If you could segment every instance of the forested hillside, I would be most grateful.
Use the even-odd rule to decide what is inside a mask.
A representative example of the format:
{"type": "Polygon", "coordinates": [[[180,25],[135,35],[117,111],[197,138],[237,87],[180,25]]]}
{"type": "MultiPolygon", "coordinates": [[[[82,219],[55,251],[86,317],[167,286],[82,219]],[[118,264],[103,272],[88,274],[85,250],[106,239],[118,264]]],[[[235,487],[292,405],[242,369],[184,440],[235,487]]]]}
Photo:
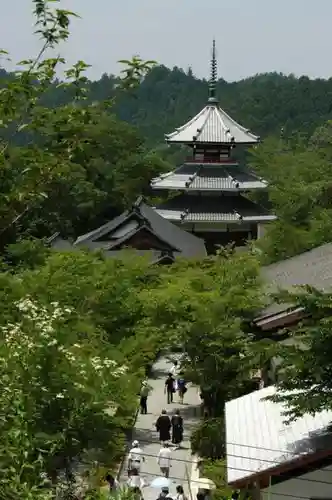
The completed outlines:
{"type": "MultiPolygon", "coordinates": [[[[316,127],[332,118],[332,79],[326,80],[321,79],[311,80],[307,77],[296,78],[275,73],[269,73],[248,78],[238,82],[228,83],[221,79],[218,83],[218,93],[222,107],[237,120],[263,137],[279,133],[282,126],[288,136],[298,130],[310,135],[316,127]]],[[[136,90],[116,96],[115,87],[118,81],[114,76],[103,75],[98,81],[90,82],[88,86],[89,91],[88,102],[102,101],[117,96],[113,109],[120,118],[137,126],[151,145],[163,143],[164,134],[171,131],[199,111],[206,101],[207,93],[207,81],[196,78],[190,69],[186,71],[177,68],[169,69],[161,65],[154,68],[136,90]]],[[[72,97],[68,91],[54,85],[45,97],[45,103],[51,107],[68,103],[72,97]]],[[[3,71],[0,75],[1,80],[9,76],[3,71]]]]}

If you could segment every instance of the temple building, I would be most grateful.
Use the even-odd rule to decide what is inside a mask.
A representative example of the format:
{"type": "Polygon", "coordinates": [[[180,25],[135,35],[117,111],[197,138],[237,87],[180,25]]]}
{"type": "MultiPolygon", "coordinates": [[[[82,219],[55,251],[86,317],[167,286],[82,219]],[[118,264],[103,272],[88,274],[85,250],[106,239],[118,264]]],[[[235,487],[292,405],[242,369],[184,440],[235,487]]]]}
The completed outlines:
{"type": "Polygon", "coordinates": [[[64,250],[71,249],[73,250],[83,248],[91,250],[102,250],[104,255],[108,257],[121,258],[125,255],[122,250],[134,249],[137,254],[148,257],[152,264],[172,264],[177,257],[197,259],[206,257],[205,245],[203,240],[183,230],[160,216],[153,208],[147,205],[140,196],[131,207],[120,215],[99,227],[79,237],[72,243],[62,239],[59,234],[55,234],[49,241],[50,246],[55,249],[64,250]]]}
{"type": "Polygon", "coordinates": [[[215,41],[213,41],[211,68],[211,77],[209,83],[209,94],[206,106],[194,117],[182,126],[166,136],[166,143],[188,146],[190,154],[185,163],[175,170],[152,180],[151,188],[159,192],[165,190],[175,195],[156,207],[158,213],[167,220],[176,224],[187,231],[197,235],[204,239],[209,253],[213,253],[218,245],[233,243],[237,246],[243,246],[247,240],[259,238],[263,232],[265,224],[277,218],[264,208],[248,198],[246,194],[259,190],[266,190],[267,182],[239,164],[233,156],[233,151],[236,146],[245,147],[256,145],[260,142],[260,138],[231,118],[220,106],[216,95],[217,67],[215,41]]]}

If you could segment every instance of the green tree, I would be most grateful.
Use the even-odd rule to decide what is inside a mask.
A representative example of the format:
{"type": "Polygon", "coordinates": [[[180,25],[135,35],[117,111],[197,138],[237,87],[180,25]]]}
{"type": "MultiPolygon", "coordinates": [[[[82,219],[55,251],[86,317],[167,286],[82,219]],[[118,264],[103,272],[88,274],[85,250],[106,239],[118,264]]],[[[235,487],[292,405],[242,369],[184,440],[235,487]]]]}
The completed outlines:
{"type": "Polygon", "coordinates": [[[152,320],[153,327],[157,327],[164,338],[165,345],[177,347],[180,343],[183,348],[186,371],[189,378],[201,388],[207,409],[212,416],[222,416],[225,401],[237,396],[250,381],[250,371],[259,362],[251,348],[251,337],[242,331],[242,321],[251,319],[260,306],[260,283],[258,273],[258,263],[253,255],[225,254],[196,264],[182,262],[165,271],[157,288],[144,291],[145,314],[152,320]]]}
{"type": "Polygon", "coordinates": [[[270,140],[252,151],[250,164],[252,168],[269,182],[268,194],[258,196],[259,201],[268,202],[272,211],[278,216],[278,221],[268,226],[265,237],[257,244],[263,251],[263,257],[267,263],[287,258],[329,241],[331,236],[332,220],[330,189],[329,181],[331,170],[330,161],[321,148],[313,147],[296,138],[294,141],[279,139],[270,140]]]}
{"type": "Polygon", "coordinates": [[[331,293],[319,291],[308,286],[295,292],[281,294],[279,300],[302,307],[305,319],[292,332],[291,337],[295,340],[287,346],[279,346],[279,354],[283,361],[279,368],[280,372],[279,381],[277,385],[278,392],[274,400],[284,402],[287,407],[286,415],[290,420],[298,418],[307,413],[314,415],[323,410],[332,410],[331,360],[332,338],[331,330],[332,320],[331,293]]]}
{"type": "MultiPolygon", "coordinates": [[[[60,83],[56,79],[56,71],[65,61],[59,57],[55,59],[43,59],[45,51],[68,38],[70,18],[74,13],[53,7],[54,2],[34,0],[37,31],[43,41],[43,46],[36,59],[20,62],[22,69],[7,81],[0,94],[0,126],[4,132],[0,146],[0,178],[3,188],[0,198],[0,230],[2,243],[11,242],[18,232],[41,236],[58,230],[67,235],[76,235],[90,224],[104,222],[103,217],[116,214],[148,186],[147,179],[167,167],[156,155],[149,154],[137,133],[128,124],[122,124],[109,114],[112,101],[87,104],[88,87],[85,71],[89,65],[80,60],[71,68],[65,71],[65,81],[60,83]],[[68,96],[69,102],[55,111],[43,105],[43,101],[53,87],[60,87],[68,96]],[[14,147],[23,133],[25,147],[14,147]],[[90,220],[93,212],[95,220],[90,220]]],[[[121,85],[139,83],[149,70],[152,61],[143,62],[136,55],[132,61],[127,61],[129,74],[121,80],[121,85]]]]}

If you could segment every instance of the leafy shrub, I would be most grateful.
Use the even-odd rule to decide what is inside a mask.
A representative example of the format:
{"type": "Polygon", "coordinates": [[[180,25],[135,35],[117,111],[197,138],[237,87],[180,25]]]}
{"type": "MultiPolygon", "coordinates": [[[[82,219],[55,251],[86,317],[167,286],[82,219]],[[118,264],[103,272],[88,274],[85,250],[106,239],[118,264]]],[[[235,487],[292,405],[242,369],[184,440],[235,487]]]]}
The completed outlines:
{"type": "Polygon", "coordinates": [[[224,417],[220,417],[201,421],[203,422],[199,425],[191,435],[191,443],[192,451],[203,458],[220,459],[224,458],[225,454],[225,442],[224,421],[224,417]]]}
{"type": "Polygon", "coordinates": [[[202,473],[203,477],[206,477],[210,479],[214,482],[216,486],[216,490],[213,491],[213,500],[221,500],[225,498],[225,497],[230,498],[233,490],[227,486],[227,467],[226,460],[224,459],[222,460],[204,460],[203,464],[202,473]]]}

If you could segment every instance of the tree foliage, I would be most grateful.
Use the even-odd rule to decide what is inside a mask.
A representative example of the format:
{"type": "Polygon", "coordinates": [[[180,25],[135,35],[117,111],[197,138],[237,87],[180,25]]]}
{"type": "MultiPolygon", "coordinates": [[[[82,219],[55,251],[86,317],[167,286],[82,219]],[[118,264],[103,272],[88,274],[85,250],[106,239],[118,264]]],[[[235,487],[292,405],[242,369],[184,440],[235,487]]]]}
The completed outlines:
{"type": "MultiPolygon", "coordinates": [[[[144,346],[146,338],[137,334],[136,325],[144,313],[138,291],[149,286],[150,269],[143,259],[129,259],[127,265],[122,261],[106,261],[102,256],[84,253],[58,254],[47,249],[39,239],[21,240],[22,235],[44,236],[57,229],[72,236],[93,221],[120,210],[133,200],[137,192],[146,189],[148,177],[163,167],[162,161],[145,147],[143,141],[132,127],[117,121],[109,112],[110,103],[86,104],[87,80],[84,73],[88,65],[81,60],[65,72],[65,81],[59,83],[55,77],[58,66],[65,62],[61,57],[44,59],[46,51],[68,38],[71,12],[59,8],[56,0],[33,0],[36,31],[42,42],[41,50],[34,59],[19,62],[20,69],[3,85],[0,94],[0,176],[2,187],[0,197],[0,228],[2,251],[7,244],[1,266],[0,344],[1,416],[0,448],[1,462],[1,499],[54,499],[64,479],[66,489],[60,498],[69,498],[77,465],[87,460],[90,469],[94,459],[110,468],[121,458],[126,432],[131,424],[145,367],[157,354],[157,340],[151,343],[139,366],[134,351],[144,346]],[[42,103],[50,89],[56,87],[69,94],[69,100],[54,111],[42,103]],[[146,163],[146,175],[141,173],[146,163]]],[[[129,84],[143,78],[149,71],[150,63],[135,59],[130,67],[136,67],[129,84]]],[[[92,490],[85,498],[96,498],[97,492],[92,490]]],[[[121,84],[126,89],[126,73],[121,84]]]]}
{"type": "MultiPolygon", "coordinates": [[[[168,167],[156,154],[145,146],[144,141],[133,127],[116,119],[112,111],[113,101],[108,99],[97,103],[88,99],[89,89],[85,72],[88,66],[85,62],[79,61],[71,68],[65,71],[65,81],[58,83],[55,72],[66,62],[61,58],[44,59],[44,52],[69,36],[69,22],[73,13],[56,8],[49,2],[35,0],[35,10],[37,33],[44,40],[38,58],[20,62],[20,68],[13,77],[6,80],[0,94],[0,138],[0,179],[2,187],[0,198],[0,231],[2,245],[13,242],[18,234],[31,235],[39,237],[50,235],[57,230],[68,236],[77,236],[82,231],[104,222],[106,217],[113,217],[135,200],[138,194],[146,192],[151,178],[168,167]],[[56,109],[45,106],[44,101],[51,89],[59,89],[66,97],[64,102],[56,109]]],[[[123,88],[137,84],[149,71],[151,61],[145,62],[136,57],[126,62],[130,75],[124,76],[120,83],[123,88]]]]}
{"type": "Polygon", "coordinates": [[[328,292],[321,292],[308,286],[295,292],[281,294],[280,299],[296,305],[303,308],[304,320],[292,332],[290,345],[279,346],[279,354],[283,362],[279,367],[280,373],[278,385],[278,392],[274,400],[284,402],[287,408],[285,414],[288,419],[292,420],[300,417],[306,413],[313,415],[321,411],[332,409],[331,361],[332,357],[332,336],[331,332],[332,318],[332,294],[328,292]]]}
{"type": "MultiPolygon", "coordinates": [[[[206,102],[208,94],[208,82],[195,77],[191,71],[175,67],[171,69],[161,65],[152,64],[145,68],[145,62],[138,58],[122,62],[127,65],[121,75],[130,75],[140,70],[140,85],[127,83],[131,93],[122,92],[123,87],[120,78],[113,75],[103,74],[100,79],[87,84],[89,102],[101,102],[116,96],[115,111],[119,117],[138,127],[143,135],[153,146],[164,141],[164,134],[170,132],[196,114],[206,102]]],[[[332,118],[332,112],[329,97],[332,91],[331,80],[316,79],[312,80],[307,77],[298,78],[293,75],[286,75],[275,73],[266,73],[247,78],[237,82],[227,82],[221,78],[218,82],[217,89],[222,107],[238,121],[264,138],[271,135],[279,135],[282,128],[287,137],[296,130],[309,136],[320,126],[332,118]]],[[[71,99],[64,89],[54,86],[43,100],[50,107],[55,107],[60,103],[64,104],[71,99]]]]}
{"type": "Polygon", "coordinates": [[[301,138],[297,137],[291,140],[281,139],[271,139],[251,152],[250,165],[255,171],[269,182],[268,193],[256,197],[260,201],[269,205],[271,209],[278,217],[278,221],[268,226],[266,236],[259,242],[259,246],[263,252],[263,259],[267,263],[287,258],[330,241],[332,237],[332,221],[331,188],[330,182],[331,174],[331,167],[329,156],[331,147],[328,142],[330,128],[328,123],[324,129],[324,141],[318,146],[317,137],[323,137],[321,128],[316,131],[309,142],[304,142],[301,138]]]}

